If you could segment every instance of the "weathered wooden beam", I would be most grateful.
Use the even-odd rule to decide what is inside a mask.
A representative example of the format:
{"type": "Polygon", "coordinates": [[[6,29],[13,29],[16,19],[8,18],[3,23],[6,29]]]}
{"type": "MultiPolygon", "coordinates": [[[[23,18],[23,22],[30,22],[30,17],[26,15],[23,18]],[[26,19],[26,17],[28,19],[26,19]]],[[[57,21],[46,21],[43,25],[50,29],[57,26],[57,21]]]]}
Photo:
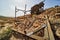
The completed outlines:
{"type": "Polygon", "coordinates": [[[32,35],[28,37],[31,37],[37,40],[44,40],[44,38],[42,37],[40,37],[36,35],[32,35]]]}
{"type": "Polygon", "coordinates": [[[46,24],[41,25],[40,27],[36,28],[37,29],[33,31],[26,34],[27,35],[29,36],[30,35],[34,34],[38,32],[42,29],[46,27],[46,24]]]}
{"type": "Polygon", "coordinates": [[[11,29],[18,32],[19,32],[19,33],[29,37],[37,40],[45,40],[43,39],[45,38],[41,37],[34,35],[29,35],[31,36],[26,35],[22,32],[15,29],[11,29]]]}
{"type": "Polygon", "coordinates": [[[50,25],[49,20],[47,15],[45,15],[45,16],[47,20],[46,21],[47,25],[48,35],[49,38],[47,39],[51,40],[55,40],[52,30],[50,25]]]}
{"type": "Polygon", "coordinates": [[[47,27],[45,27],[44,32],[44,39],[48,40],[48,32],[47,27]]]}

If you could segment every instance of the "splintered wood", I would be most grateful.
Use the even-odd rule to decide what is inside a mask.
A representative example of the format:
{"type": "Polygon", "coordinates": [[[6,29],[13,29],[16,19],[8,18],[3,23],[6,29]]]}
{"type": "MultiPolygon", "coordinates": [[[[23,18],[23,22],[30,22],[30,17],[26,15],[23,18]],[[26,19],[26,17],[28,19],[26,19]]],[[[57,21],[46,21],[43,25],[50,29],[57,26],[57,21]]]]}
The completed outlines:
{"type": "Polygon", "coordinates": [[[44,27],[40,27],[44,24],[45,24],[45,20],[44,22],[45,19],[44,18],[40,18],[39,16],[39,18],[34,16],[33,18],[29,17],[31,18],[21,19],[18,20],[22,20],[17,22],[16,23],[17,26],[14,26],[18,28],[11,28],[14,30],[20,33],[28,36],[34,39],[41,40],[45,39],[42,37],[37,36],[39,35],[31,35],[34,33],[35,34],[37,32],[44,27]],[[24,31],[26,31],[26,35],[25,32],[24,31]],[[31,32],[32,34],[30,34],[31,32]],[[19,24],[19,22],[20,22],[20,23],[19,24]],[[33,32],[33,33],[32,33],[32,32],[33,32]]]}
{"type": "MultiPolygon", "coordinates": [[[[21,16],[21,17],[17,17],[17,22],[15,23],[15,26],[16,28],[13,27],[12,30],[14,30],[17,31],[19,33],[29,37],[29,38],[34,38],[31,40],[36,39],[36,40],[55,40],[51,27],[50,22],[51,24],[57,23],[57,22],[60,23],[60,20],[57,19],[57,20],[54,20],[55,19],[56,9],[55,8],[52,8],[45,10],[46,11],[39,15],[33,15],[32,18],[31,15],[26,15],[24,19],[24,16],[21,16]],[[52,21],[53,19],[54,21],[52,21]],[[50,17],[48,18],[48,17],[50,17]],[[48,16],[47,15],[48,15],[48,16]],[[52,17],[53,17],[53,18],[52,17]],[[53,18],[54,18],[54,19],[53,18]],[[58,20],[58,21],[57,21],[58,20]]],[[[28,38],[27,40],[29,40],[28,38]]]]}
{"type": "Polygon", "coordinates": [[[48,34],[48,40],[55,40],[51,27],[49,21],[47,14],[46,17],[47,21],[45,22],[47,22],[47,26],[48,34]]]}

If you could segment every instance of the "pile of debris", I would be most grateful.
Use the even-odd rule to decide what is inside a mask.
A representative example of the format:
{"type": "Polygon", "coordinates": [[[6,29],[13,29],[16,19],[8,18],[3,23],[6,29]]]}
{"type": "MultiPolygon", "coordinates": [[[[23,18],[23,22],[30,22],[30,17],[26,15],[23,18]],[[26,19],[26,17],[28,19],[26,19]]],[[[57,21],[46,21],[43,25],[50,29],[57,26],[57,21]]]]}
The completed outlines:
{"type": "MultiPolygon", "coordinates": [[[[60,14],[60,13],[58,13],[58,10],[60,10],[60,7],[56,7],[56,8],[49,8],[49,9],[47,9],[41,14],[40,15],[34,15],[31,17],[31,15],[27,15],[24,17],[25,16],[17,17],[14,27],[12,27],[13,30],[17,31],[17,32],[21,32],[21,33],[26,35],[28,36],[37,39],[39,38],[39,40],[41,39],[41,40],[44,40],[43,38],[45,38],[46,40],[48,40],[48,36],[47,35],[45,35],[45,32],[46,30],[45,29],[47,27],[47,25],[50,25],[46,23],[47,22],[46,16],[45,15],[47,15],[48,16],[48,19],[51,26],[50,26],[51,27],[51,30],[50,30],[50,28],[48,29],[53,32],[52,39],[51,39],[51,37],[50,37],[50,40],[53,40],[55,36],[58,36],[59,39],[60,39],[60,36],[57,35],[60,35],[59,33],[60,33],[60,31],[57,31],[60,30],[60,29],[58,29],[59,27],[58,28],[55,26],[55,23],[59,23],[60,26],[60,16],[57,15],[60,14]],[[55,35],[53,38],[53,35],[55,35]],[[33,36],[30,36],[33,35],[33,36]],[[55,27],[56,27],[56,28],[55,27]],[[57,28],[57,29],[56,29],[57,28]],[[45,30],[45,31],[44,30],[45,30]],[[36,38],[37,37],[37,38],[36,38]],[[41,37],[41,38],[40,38],[41,37]]],[[[56,40],[57,40],[57,39],[56,40]]]]}

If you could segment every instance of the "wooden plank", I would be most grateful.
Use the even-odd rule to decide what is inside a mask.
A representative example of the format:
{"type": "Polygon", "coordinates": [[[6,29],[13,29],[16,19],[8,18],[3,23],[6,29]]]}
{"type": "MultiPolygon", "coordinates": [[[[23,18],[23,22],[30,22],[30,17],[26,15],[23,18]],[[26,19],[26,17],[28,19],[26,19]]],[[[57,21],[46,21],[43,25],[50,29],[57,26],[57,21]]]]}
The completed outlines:
{"type": "MultiPolygon", "coordinates": [[[[34,35],[29,35],[31,36],[26,35],[27,36],[34,39],[39,40],[45,40],[43,39],[45,38],[41,37],[34,35]]],[[[15,29],[11,29],[18,32],[24,35],[25,35],[24,33],[15,29]]]]}
{"type": "Polygon", "coordinates": [[[51,27],[49,22],[48,17],[46,14],[45,16],[47,20],[46,19],[47,25],[48,32],[49,40],[55,40],[51,27]]]}
{"type": "Polygon", "coordinates": [[[44,32],[44,39],[48,40],[48,32],[47,27],[45,27],[44,32]]]}
{"type": "Polygon", "coordinates": [[[40,31],[42,29],[46,27],[46,24],[42,24],[41,27],[39,27],[35,30],[26,34],[27,36],[28,34],[28,36],[40,31]]]}
{"type": "Polygon", "coordinates": [[[41,37],[34,35],[29,36],[37,40],[45,40],[43,39],[45,38],[41,37]]]}

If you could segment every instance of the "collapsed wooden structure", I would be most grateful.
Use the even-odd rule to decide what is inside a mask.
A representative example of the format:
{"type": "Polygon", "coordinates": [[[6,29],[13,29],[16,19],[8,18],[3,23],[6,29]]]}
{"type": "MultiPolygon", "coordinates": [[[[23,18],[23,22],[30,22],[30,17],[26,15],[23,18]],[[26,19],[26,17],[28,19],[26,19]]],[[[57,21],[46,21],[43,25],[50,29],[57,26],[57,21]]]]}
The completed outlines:
{"type": "MultiPolygon", "coordinates": [[[[11,29],[23,35],[25,35],[26,38],[32,38],[34,40],[55,40],[52,30],[50,24],[49,20],[47,15],[44,17],[46,17],[45,20],[46,20],[46,24],[44,24],[40,27],[39,27],[35,30],[31,32],[25,34],[25,33],[13,28],[11,29]],[[41,36],[33,35],[35,34],[41,30],[42,29],[44,28],[44,37],[39,37],[41,36]]],[[[26,39],[24,40],[28,40],[30,39],[26,39]]],[[[27,29],[27,31],[28,31],[28,30],[27,29]]]]}
{"type": "MultiPolygon", "coordinates": [[[[59,16],[60,15],[60,13],[56,13],[56,11],[54,11],[55,10],[54,8],[49,10],[47,9],[49,11],[46,11],[46,12],[42,13],[42,15],[40,14],[40,15],[37,15],[35,16],[34,14],[33,17],[32,17],[28,15],[28,16],[25,16],[26,18],[24,19],[24,17],[20,18],[20,17],[17,17],[17,22],[15,22],[15,24],[13,25],[12,30],[14,32],[12,33],[14,35],[14,37],[17,35],[18,35],[17,39],[19,38],[19,40],[55,40],[55,36],[54,35],[57,34],[57,36],[59,36],[60,37],[60,34],[59,33],[60,33],[59,29],[60,30],[60,27],[58,26],[58,28],[55,29],[55,28],[52,28],[52,25],[55,25],[54,27],[56,27],[56,25],[60,25],[60,19],[59,19],[60,17],[59,16]],[[58,18],[58,19],[55,19],[52,21],[52,17],[58,16],[56,18],[58,18]],[[55,31],[56,30],[56,32],[53,33],[52,31],[52,29],[55,31]],[[14,26],[17,28],[14,28],[14,26]],[[41,21],[42,19],[43,21],[41,21]],[[23,28],[23,30],[21,30],[23,28]],[[55,23],[58,23],[58,24],[55,23]],[[44,15],[42,16],[42,15],[44,15]],[[43,17],[43,16],[45,16],[43,17]],[[27,27],[25,28],[25,27],[27,27]],[[53,9],[54,9],[54,10],[53,9]],[[53,11],[54,11],[54,12],[53,11]],[[45,13],[45,14],[44,14],[45,13]],[[49,13],[50,13],[50,14],[49,13]],[[54,14],[53,14],[54,13],[54,14]],[[41,17],[42,16],[42,17],[41,17]],[[59,17],[59,18],[58,18],[59,17]],[[24,19],[24,20],[23,19],[24,19]],[[55,25],[56,24],[56,25],[55,25]],[[39,25],[39,26],[38,26],[39,25]],[[56,29],[57,29],[57,30],[56,29]],[[19,34],[19,35],[18,34],[19,34]],[[21,38],[21,39],[20,39],[21,38]]],[[[4,23],[5,22],[5,23],[11,23],[9,21],[7,22],[7,21],[2,21],[0,20],[0,23],[4,23]]],[[[14,38],[12,40],[15,40],[14,38]]],[[[13,23],[12,23],[13,24],[13,23]]],[[[9,24],[10,25],[10,24],[9,24]]]]}

